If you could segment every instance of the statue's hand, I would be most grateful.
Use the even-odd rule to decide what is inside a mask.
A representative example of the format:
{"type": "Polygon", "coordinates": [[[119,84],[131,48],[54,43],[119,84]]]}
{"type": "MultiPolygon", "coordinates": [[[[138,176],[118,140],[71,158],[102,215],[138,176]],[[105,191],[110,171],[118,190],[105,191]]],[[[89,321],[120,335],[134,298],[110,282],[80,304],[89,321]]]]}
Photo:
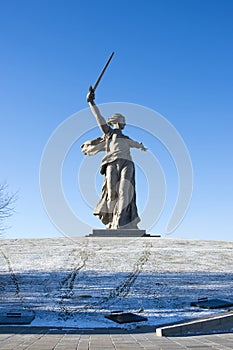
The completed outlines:
{"type": "Polygon", "coordinates": [[[89,89],[89,91],[86,98],[88,103],[93,103],[93,102],[95,98],[95,93],[93,89],[92,88],[91,86],[89,89]]]}
{"type": "Polygon", "coordinates": [[[143,151],[147,151],[147,149],[141,142],[141,147],[139,148],[143,151]]]}

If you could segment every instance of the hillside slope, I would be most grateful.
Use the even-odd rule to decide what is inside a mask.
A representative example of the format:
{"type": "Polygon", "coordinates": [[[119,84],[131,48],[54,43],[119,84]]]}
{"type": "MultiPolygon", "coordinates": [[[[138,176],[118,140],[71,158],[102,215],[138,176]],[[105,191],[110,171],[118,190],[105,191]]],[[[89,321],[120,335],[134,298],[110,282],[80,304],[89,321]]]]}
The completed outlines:
{"type": "Polygon", "coordinates": [[[105,313],[116,310],[139,312],[149,320],[144,324],[153,325],[158,325],[187,318],[203,316],[212,312],[190,307],[190,302],[200,297],[219,298],[226,300],[233,300],[233,242],[148,238],[124,239],[112,238],[80,238],[1,240],[0,257],[0,310],[8,310],[25,308],[34,310],[37,315],[32,325],[58,325],[82,327],[110,327],[118,325],[104,318],[105,313]]]}

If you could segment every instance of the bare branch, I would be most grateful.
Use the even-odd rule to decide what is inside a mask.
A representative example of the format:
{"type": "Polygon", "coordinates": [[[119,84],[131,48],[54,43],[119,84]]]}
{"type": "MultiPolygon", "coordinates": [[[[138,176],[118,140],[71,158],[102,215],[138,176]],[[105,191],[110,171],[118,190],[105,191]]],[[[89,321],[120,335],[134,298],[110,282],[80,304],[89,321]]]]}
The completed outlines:
{"type": "Polygon", "coordinates": [[[16,193],[12,193],[14,194],[8,192],[8,185],[5,183],[1,184],[0,185],[0,231],[4,231],[6,228],[6,227],[2,225],[6,218],[9,218],[14,212],[14,204],[17,199],[17,195],[16,193]]]}

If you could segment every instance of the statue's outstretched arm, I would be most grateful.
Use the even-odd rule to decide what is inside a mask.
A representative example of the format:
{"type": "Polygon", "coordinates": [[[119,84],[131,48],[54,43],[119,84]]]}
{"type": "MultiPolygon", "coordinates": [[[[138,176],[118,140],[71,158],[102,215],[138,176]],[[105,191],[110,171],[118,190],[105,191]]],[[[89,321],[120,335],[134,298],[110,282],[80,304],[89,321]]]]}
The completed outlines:
{"type": "Polygon", "coordinates": [[[143,151],[146,151],[147,149],[143,144],[138,142],[131,139],[129,141],[130,147],[135,148],[137,148],[143,151]]]}
{"type": "Polygon", "coordinates": [[[98,125],[102,132],[106,133],[105,134],[109,132],[110,127],[108,126],[106,121],[104,117],[101,114],[99,109],[96,105],[94,101],[95,97],[94,91],[92,90],[88,93],[87,97],[87,101],[89,104],[91,110],[96,119],[98,125]]]}

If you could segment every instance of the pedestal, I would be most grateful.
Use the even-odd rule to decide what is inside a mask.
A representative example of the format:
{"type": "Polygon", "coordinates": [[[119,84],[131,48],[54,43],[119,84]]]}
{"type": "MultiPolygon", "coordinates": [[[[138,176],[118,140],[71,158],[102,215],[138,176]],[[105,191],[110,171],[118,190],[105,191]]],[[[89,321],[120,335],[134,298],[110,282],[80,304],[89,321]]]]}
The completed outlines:
{"type": "Polygon", "coordinates": [[[150,235],[148,234],[146,234],[146,230],[136,229],[93,229],[92,235],[91,233],[89,236],[90,237],[150,237],[150,235]]]}

